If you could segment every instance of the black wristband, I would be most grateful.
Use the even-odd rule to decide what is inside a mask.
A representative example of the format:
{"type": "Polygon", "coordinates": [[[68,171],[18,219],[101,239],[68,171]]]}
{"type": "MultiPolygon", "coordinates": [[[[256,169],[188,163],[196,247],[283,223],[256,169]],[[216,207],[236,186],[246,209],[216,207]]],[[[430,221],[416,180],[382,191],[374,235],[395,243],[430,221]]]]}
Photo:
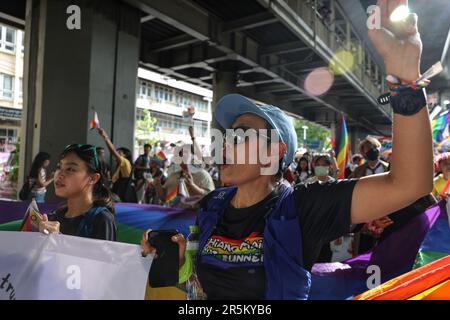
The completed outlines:
{"type": "Polygon", "coordinates": [[[413,115],[419,112],[423,108],[427,106],[427,100],[425,88],[421,89],[406,88],[398,92],[391,94],[390,98],[390,102],[393,109],[394,113],[409,116],[413,115]]]}

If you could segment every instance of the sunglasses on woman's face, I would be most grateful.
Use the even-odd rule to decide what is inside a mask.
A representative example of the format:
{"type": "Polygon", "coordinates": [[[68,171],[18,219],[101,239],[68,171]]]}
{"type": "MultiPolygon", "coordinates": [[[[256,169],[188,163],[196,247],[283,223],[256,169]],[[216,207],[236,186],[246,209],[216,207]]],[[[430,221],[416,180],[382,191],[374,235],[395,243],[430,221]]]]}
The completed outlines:
{"type": "Polygon", "coordinates": [[[94,158],[96,168],[99,169],[100,167],[98,158],[96,148],[95,146],[86,144],[72,144],[67,146],[64,150],[65,153],[72,151],[77,152],[86,153],[90,153],[94,158]]]}
{"type": "Polygon", "coordinates": [[[267,143],[271,143],[271,138],[268,136],[262,133],[258,130],[253,128],[245,127],[235,127],[237,128],[228,129],[227,128],[226,133],[223,138],[223,144],[225,144],[231,142],[235,145],[238,145],[246,142],[249,137],[257,136],[255,137],[257,137],[266,139],[267,143]]]}

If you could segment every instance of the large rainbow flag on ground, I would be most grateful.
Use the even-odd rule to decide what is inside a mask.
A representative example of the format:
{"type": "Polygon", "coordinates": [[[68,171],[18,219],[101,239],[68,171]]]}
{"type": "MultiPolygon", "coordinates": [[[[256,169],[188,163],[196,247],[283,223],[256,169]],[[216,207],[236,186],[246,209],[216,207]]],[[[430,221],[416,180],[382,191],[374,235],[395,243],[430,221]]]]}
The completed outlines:
{"type": "Polygon", "coordinates": [[[437,143],[441,142],[445,138],[443,134],[445,130],[448,126],[450,122],[450,113],[446,114],[438,117],[432,120],[431,125],[432,123],[433,140],[437,143]]]}
{"type": "Polygon", "coordinates": [[[342,118],[340,123],[336,131],[335,148],[335,152],[337,159],[338,166],[340,173],[338,179],[345,179],[345,171],[348,160],[350,149],[350,145],[345,118],[344,114],[342,114],[342,118]]]}

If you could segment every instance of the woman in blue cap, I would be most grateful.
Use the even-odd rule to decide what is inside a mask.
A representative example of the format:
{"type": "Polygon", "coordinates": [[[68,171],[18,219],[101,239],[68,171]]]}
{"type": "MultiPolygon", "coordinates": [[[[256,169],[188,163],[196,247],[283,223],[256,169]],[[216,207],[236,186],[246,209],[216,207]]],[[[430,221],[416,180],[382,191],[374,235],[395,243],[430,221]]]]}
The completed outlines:
{"type": "MultiPolygon", "coordinates": [[[[359,224],[383,217],[407,206],[431,192],[433,184],[433,163],[431,131],[424,90],[414,83],[420,77],[419,70],[422,45],[417,28],[417,16],[413,14],[394,28],[388,19],[395,6],[388,9],[386,0],[380,0],[383,28],[369,31],[370,38],[384,59],[387,74],[400,78],[402,83],[392,85],[391,104],[394,111],[393,140],[394,150],[390,172],[356,180],[346,180],[321,184],[317,183],[293,188],[280,185],[278,181],[280,174],[293,161],[297,138],[289,119],[279,108],[267,105],[260,106],[237,94],[227,95],[218,102],[215,115],[217,121],[224,129],[247,130],[274,129],[278,135],[278,142],[263,134],[258,135],[258,149],[268,143],[270,147],[277,146],[280,152],[274,156],[280,161],[280,172],[273,175],[263,175],[260,170],[268,166],[259,159],[255,165],[249,162],[250,140],[235,134],[234,144],[226,143],[223,149],[236,151],[241,145],[246,149],[245,164],[225,164],[221,166],[221,180],[225,185],[234,186],[216,190],[207,196],[198,213],[199,237],[199,246],[195,261],[198,279],[208,299],[307,299],[310,286],[310,271],[319,254],[322,245],[347,233],[350,224],[359,224]],[[411,149],[416,156],[411,158],[411,149]]],[[[171,239],[179,244],[182,271],[193,262],[184,256],[185,240],[181,234],[171,239]]],[[[142,240],[143,254],[156,251],[147,242],[146,232],[142,240]]]]}

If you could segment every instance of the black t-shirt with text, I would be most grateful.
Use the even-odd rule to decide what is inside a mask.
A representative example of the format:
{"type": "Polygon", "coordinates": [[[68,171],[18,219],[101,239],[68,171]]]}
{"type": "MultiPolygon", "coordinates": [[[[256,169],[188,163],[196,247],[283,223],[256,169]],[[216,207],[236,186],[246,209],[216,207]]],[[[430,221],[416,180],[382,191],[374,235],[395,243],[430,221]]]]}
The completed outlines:
{"type": "MultiPolygon", "coordinates": [[[[114,216],[109,210],[106,209],[96,215],[93,220],[93,226],[91,238],[95,239],[113,241],[117,241],[117,228],[114,216]]],[[[66,218],[65,213],[67,212],[67,208],[57,209],[52,215],[51,213],[48,217],[49,221],[58,221],[60,224],[60,231],[62,234],[76,236],[80,224],[84,217],[82,215],[72,218],[66,218]]]]}
{"type": "MultiPolygon", "coordinates": [[[[265,277],[263,261],[263,242],[265,222],[265,217],[277,199],[276,193],[273,192],[260,202],[248,208],[237,209],[232,207],[227,208],[212,235],[208,240],[201,253],[201,259],[197,266],[197,272],[201,283],[208,299],[263,299],[265,295],[265,277]]],[[[299,219],[302,235],[304,268],[310,270],[317,259],[323,245],[347,233],[351,222],[351,205],[353,190],[357,180],[346,180],[342,181],[322,184],[317,183],[295,186],[294,197],[299,219]]]]}

